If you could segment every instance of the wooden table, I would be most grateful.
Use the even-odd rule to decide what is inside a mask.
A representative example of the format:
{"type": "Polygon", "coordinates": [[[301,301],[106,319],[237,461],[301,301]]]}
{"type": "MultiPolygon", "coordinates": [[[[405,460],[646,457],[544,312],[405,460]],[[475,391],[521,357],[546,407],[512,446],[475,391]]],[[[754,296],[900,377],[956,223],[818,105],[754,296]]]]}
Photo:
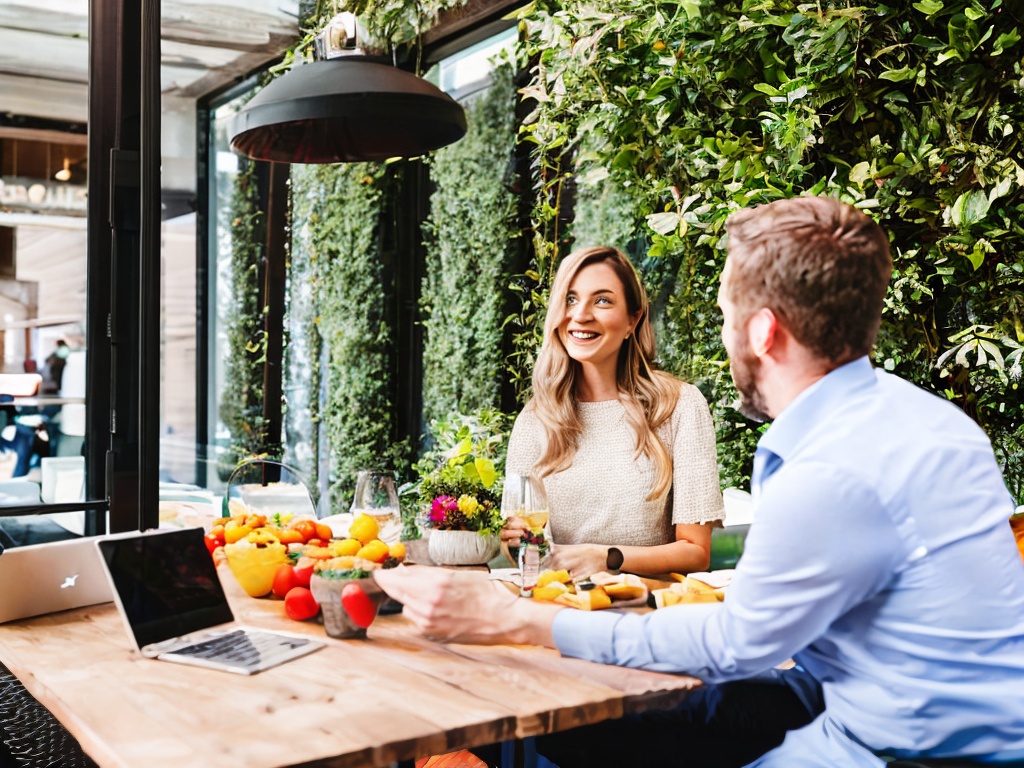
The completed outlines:
{"type": "Polygon", "coordinates": [[[365,640],[327,639],[321,625],[288,621],[280,601],[251,599],[243,594],[226,569],[220,571],[238,620],[247,624],[283,628],[324,638],[327,648],[250,677],[145,659],[132,650],[114,605],[108,604],[0,625],[0,659],[63,724],[100,766],[258,768],[264,766],[381,766],[456,749],[552,732],[621,716],[628,712],[675,705],[699,682],[692,678],[606,666],[563,657],[553,650],[529,646],[478,646],[437,644],[419,637],[401,615],[378,617],[365,640]]]}

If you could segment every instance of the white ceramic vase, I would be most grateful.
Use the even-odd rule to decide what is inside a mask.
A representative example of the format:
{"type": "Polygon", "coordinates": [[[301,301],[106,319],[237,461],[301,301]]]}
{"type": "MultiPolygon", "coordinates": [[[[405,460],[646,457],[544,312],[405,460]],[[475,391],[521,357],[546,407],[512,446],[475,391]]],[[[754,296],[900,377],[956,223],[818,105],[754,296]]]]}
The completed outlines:
{"type": "Polygon", "coordinates": [[[474,531],[448,530],[432,530],[428,542],[428,552],[431,559],[436,565],[475,565],[486,564],[498,554],[501,539],[496,535],[483,535],[474,531]]]}

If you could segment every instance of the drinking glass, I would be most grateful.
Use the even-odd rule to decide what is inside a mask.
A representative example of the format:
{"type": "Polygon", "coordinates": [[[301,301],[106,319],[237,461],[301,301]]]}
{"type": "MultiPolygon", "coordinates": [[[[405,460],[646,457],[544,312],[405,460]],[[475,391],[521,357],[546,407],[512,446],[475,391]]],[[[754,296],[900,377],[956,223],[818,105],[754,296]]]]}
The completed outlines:
{"type": "Polygon", "coordinates": [[[350,510],[353,516],[363,513],[375,519],[379,527],[379,538],[389,544],[397,542],[401,534],[400,506],[393,477],[387,473],[367,470],[358,472],[353,502],[350,510]]]}
{"type": "Polygon", "coordinates": [[[542,479],[531,475],[521,476],[520,507],[519,515],[526,521],[532,533],[537,534],[542,534],[547,526],[549,518],[549,508],[546,493],[542,479]]]}

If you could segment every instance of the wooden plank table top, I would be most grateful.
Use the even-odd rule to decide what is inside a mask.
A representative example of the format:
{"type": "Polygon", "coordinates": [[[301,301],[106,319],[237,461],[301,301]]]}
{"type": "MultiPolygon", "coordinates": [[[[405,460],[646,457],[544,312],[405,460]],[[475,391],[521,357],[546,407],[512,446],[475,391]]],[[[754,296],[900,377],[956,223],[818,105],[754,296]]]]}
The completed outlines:
{"type": "Polygon", "coordinates": [[[287,620],[281,601],[248,598],[224,567],[219,569],[238,622],[308,634],[325,640],[326,648],[250,677],[147,659],[133,650],[115,606],[106,604],[0,625],[0,661],[62,722],[99,766],[256,768],[287,765],[347,767],[379,766],[456,749],[551,732],[679,702],[698,682],[693,678],[601,665],[561,656],[554,650],[530,646],[476,646],[434,643],[419,636],[401,615],[378,617],[365,640],[331,640],[318,623],[287,620]]]}

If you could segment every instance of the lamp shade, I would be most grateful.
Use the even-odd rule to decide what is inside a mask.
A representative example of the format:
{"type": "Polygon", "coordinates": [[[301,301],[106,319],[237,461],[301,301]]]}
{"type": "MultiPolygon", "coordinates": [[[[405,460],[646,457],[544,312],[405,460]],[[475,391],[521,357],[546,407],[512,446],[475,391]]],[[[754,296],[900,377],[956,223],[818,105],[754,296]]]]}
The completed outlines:
{"type": "Polygon", "coordinates": [[[298,66],[266,86],[233,118],[231,145],[236,152],[258,160],[307,164],[379,160],[420,155],[460,139],[466,133],[466,116],[460,104],[426,80],[391,65],[359,56],[343,56],[298,66]]]}

